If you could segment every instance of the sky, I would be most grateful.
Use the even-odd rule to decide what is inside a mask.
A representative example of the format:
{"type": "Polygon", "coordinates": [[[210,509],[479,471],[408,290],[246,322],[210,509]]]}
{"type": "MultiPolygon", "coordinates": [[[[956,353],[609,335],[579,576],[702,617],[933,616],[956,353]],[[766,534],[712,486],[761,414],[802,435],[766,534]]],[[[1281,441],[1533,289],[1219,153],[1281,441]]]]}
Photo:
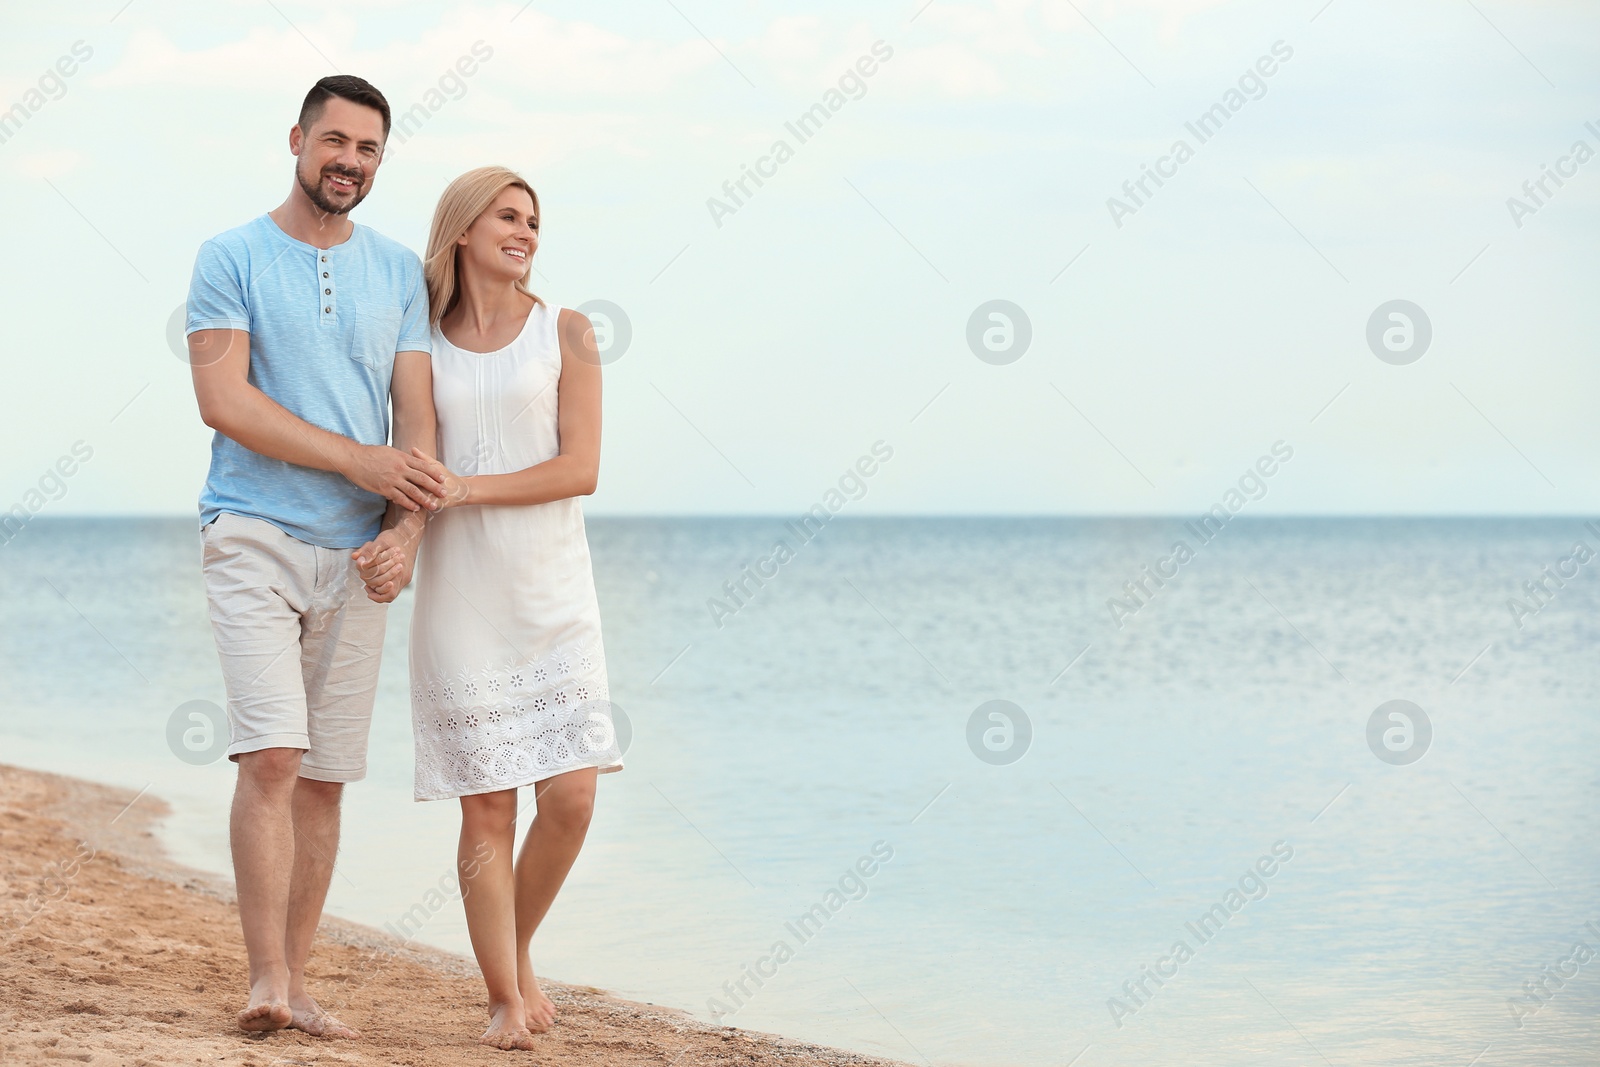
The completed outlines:
{"type": "Polygon", "coordinates": [[[532,287],[553,304],[607,312],[603,464],[588,514],[797,514],[824,498],[862,457],[889,452],[842,507],[846,514],[1195,514],[1222,500],[1265,457],[1282,457],[1243,506],[1248,514],[1579,514],[1596,493],[1595,234],[1600,208],[1600,5],[1482,0],[1236,2],[1184,0],[767,4],[669,0],[591,4],[178,3],[143,0],[36,5],[0,0],[0,108],[28,111],[0,128],[0,285],[9,333],[0,403],[0,511],[47,483],[42,514],[195,514],[210,442],[170,330],[200,242],[282,203],[293,181],[287,134],[310,84],[331,72],[362,74],[411,118],[353,218],[421,251],[437,195],[461,171],[495,161],[519,170],[540,192],[544,226],[532,287]]]}

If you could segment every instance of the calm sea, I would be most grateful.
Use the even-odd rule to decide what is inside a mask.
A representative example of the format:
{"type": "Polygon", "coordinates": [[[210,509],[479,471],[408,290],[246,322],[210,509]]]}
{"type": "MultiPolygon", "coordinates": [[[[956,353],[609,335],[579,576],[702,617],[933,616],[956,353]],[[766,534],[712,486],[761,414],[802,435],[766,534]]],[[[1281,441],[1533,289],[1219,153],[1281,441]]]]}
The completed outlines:
{"type": "MultiPolygon", "coordinates": [[[[777,519],[589,521],[613,696],[633,729],[624,773],[603,777],[591,839],[534,946],[540,972],[722,1021],[923,1063],[980,1065],[1595,1064],[1600,1050],[1600,737],[1600,559],[1574,558],[1573,543],[1600,544],[1581,520],[1236,520],[1205,544],[1179,519],[837,519],[807,544],[777,519]],[[1170,552],[1180,538],[1194,551],[1180,566],[1170,552]],[[781,537],[793,554],[762,566],[781,537]],[[1157,587],[1144,568],[1177,574],[1157,587]]],[[[190,520],[39,519],[0,549],[1,760],[151,790],[175,805],[165,836],[181,861],[226,871],[231,763],[185,763],[169,744],[169,720],[185,702],[224,700],[198,573],[198,534],[190,520]]],[[[367,782],[348,790],[344,842],[329,911],[468,952],[460,903],[431,892],[453,872],[457,807],[414,803],[406,667],[409,592],[392,609],[367,782]]]]}

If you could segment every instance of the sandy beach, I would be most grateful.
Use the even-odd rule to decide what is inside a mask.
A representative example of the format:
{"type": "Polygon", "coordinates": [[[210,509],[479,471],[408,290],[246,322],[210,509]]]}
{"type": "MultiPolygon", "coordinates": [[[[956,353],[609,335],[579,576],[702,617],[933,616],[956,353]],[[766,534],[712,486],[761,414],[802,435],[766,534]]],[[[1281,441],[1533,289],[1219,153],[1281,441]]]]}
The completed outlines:
{"type": "Polygon", "coordinates": [[[485,1024],[484,993],[473,960],[399,941],[377,930],[325,917],[308,975],[320,1002],[363,1033],[360,1040],[326,1041],[288,1030],[252,1037],[236,1030],[233,1018],[245,995],[245,963],[231,882],[167,861],[153,829],[167,810],[158,796],[0,765],[0,1064],[53,1064],[65,1060],[97,1065],[242,1064],[376,1064],[437,1065],[551,1062],[573,1065],[851,1065],[891,1067],[887,1061],[748,1031],[711,1026],[673,1010],[621,1000],[592,987],[541,980],[561,1015],[533,1052],[497,1052],[474,1043],[485,1024]]]}

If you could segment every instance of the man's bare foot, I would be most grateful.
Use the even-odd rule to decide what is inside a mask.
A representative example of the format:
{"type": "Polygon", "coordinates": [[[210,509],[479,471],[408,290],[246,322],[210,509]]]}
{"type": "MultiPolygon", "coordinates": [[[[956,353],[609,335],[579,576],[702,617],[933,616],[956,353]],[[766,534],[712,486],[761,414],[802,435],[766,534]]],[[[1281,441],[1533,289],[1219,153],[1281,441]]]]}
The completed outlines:
{"type": "Polygon", "coordinates": [[[237,1024],[241,1030],[249,1032],[265,1032],[279,1030],[289,1025],[292,1018],[291,1008],[282,990],[274,988],[270,979],[262,979],[253,986],[247,1007],[237,1014],[237,1024]]]}
{"type": "Polygon", "coordinates": [[[517,1050],[532,1051],[536,1048],[533,1036],[522,1023],[523,1006],[517,1002],[496,1006],[491,1005],[491,1024],[479,1039],[481,1043],[500,1050],[517,1050]]]}
{"type": "Polygon", "coordinates": [[[542,992],[528,956],[524,955],[519,961],[518,972],[518,987],[524,1002],[527,1028],[534,1033],[545,1033],[553,1024],[557,1015],[555,1006],[542,992]]]}
{"type": "Polygon", "coordinates": [[[326,1038],[359,1038],[359,1032],[343,1023],[332,1015],[326,1012],[307,994],[291,995],[289,1003],[292,1015],[289,1027],[300,1030],[312,1036],[326,1038]]]}

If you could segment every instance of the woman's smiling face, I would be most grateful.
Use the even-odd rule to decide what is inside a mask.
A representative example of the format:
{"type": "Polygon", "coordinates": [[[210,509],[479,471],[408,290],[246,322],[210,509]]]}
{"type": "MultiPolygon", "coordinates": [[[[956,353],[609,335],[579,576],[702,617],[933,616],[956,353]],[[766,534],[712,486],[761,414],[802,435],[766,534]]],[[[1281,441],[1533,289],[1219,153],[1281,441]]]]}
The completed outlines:
{"type": "Polygon", "coordinates": [[[531,260],[538,247],[538,220],[532,198],[526,190],[517,186],[507,186],[459,240],[463,269],[470,261],[473,271],[484,277],[514,281],[526,277],[531,268],[531,260]]]}

